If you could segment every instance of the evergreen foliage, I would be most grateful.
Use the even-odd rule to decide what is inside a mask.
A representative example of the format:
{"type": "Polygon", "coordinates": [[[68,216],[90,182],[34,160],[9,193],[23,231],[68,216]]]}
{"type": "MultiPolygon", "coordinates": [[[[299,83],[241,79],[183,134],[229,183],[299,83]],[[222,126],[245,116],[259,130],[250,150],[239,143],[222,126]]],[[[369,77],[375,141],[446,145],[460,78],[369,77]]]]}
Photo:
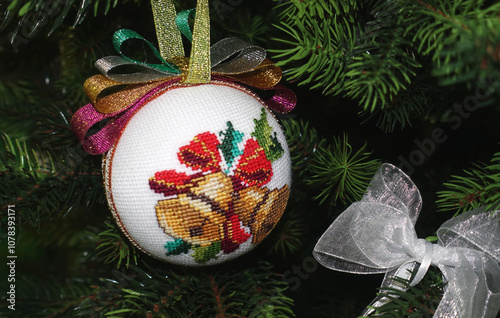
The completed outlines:
{"type": "MultiPolygon", "coordinates": [[[[15,204],[18,265],[16,275],[16,312],[7,309],[6,293],[0,295],[0,316],[37,317],[262,317],[355,317],[375,295],[365,299],[360,291],[372,289],[359,274],[337,280],[335,272],[309,267],[312,248],[321,234],[346,205],[361,198],[372,175],[383,161],[395,162],[418,138],[424,139],[437,124],[446,131],[448,140],[426,155],[423,165],[415,164],[414,179],[424,196],[433,197],[438,189],[436,204],[446,218],[483,205],[493,208],[500,202],[500,151],[488,163],[471,166],[470,161],[488,161],[500,135],[498,120],[500,21],[500,4],[493,1],[469,0],[452,1],[440,0],[372,0],[210,1],[213,41],[234,35],[270,50],[299,98],[297,110],[281,119],[291,154],[293,179],[289,204],[279,224],[254,252],[230,263],[206,269],[185,269],[157,262],[135,248],[110,217],[102,184],[101,157],[87,155],[78,144],[68,124],[75,110],[89,102],[81,87],[86,78],[96,73],[92,66],[97,59],[114,53],[110,36],[121,27],[139,30],[152,42],[155,36],[149,1],[84,0],[50,1],[9,0],[0,4],[0,133],[0,250],[6,250],[7,207],[15,204]],[[478,87],[488,89],[473,115],[458,112],[451,106],[474,94],[478,87]],[[451,113],[461,116],[462,122],[449,128],[451,113]],[[349,288],[355,290],[351,299],[346,299],[349,288]]],[[[431,269],[422,282],[405,292],[383,289],[379,292],[394,300],[376,310],[378,317],[429,317],[438,304],[444,287],[440,273],[431,269]]],[[[434,206],[429,205],[420,213],[430,228],[434,218],[434,206]]],[[[0,268],[0,290],[7,290],[6,268],[0,268]]],[[[192,8],[197,1],[175,1],[179,10],[192,8]]],[[[272,146],[274,136],[265,136],[272,146]]]]}
{"type": "Polygon", "coordinates": [[[104,259],[105,264],[116,263],[116,268],[120,268],[123,262],[125,267],[129,268],[131,264],[137,265],[138,259],[135,248],[129,241],[125,239],[113,220],[108,220],[105,224],[108,229],[98,234],[100,243],[96,250],[104,259]]]}
{"type": "Polygon", "coordinates": [[[383,317],[432,318],[442,296],[444,290],[445,284],[442,280],[439,270],[433,267],[420,283],[414,286],[410,286],[410,281],[396,277],[394,280],[408,290],[404,291],[389,287],[381,287],[379,295],[384,297],[389,301],[379,307],[368,307],[376,310],[367,317],[383,317]]]}
{"type": "MultiPolygon", "coordinates": [[[[51,218],[59,214],[64,214],[76,207],[83,206],[91,207],[95,202],[104,202],[104,195],[102,191],[102,178],[100,174],[90,170],[83,170],[81,166],[76,165],[69,153],[67,158],[58,157],[56,162],[50,152],[28,147],[26,142],[20,142],[4,135],[3,142],[5,151],[0,161],[1,172],[0,176],[2,191],[0,204],[4,210],[10,204],[14,204],[24,211],[20,216],[24,222],[33,227],[38,228],[41,221],[51,218]]],[[[2,215],[0,232],[3,237],[6,232],[6,215],[2,215]]]]}
{"type": "Polygon", "coordinates": [[[353,147],[348,143],[348,139],[346,135],[341,138],[334,138],[333,145],[326,148],[319,148],[312,163],[309,168],[311,172],[312,176],[308,181],[309,184],[315,186],[321,185],[322,189],[320,193],[316,198],[322,203],[332,196],[334,205],[339,199],[342,203],[353,202],[359,200],[365,192],[369,182],[379,167],[381,162],[376,159],[369,160],[370,153],[365,150],[366,144],[354,152],[353,147]]]}
{"type": "Polygon", "coordinates": [[[9,36],[12,42],[22,28],[29,28],[31,32],[27,35],[31,35],[47,25],[49,25],[48,34],[53,32],[68,18],[68,14],[78,8],[73,21],[73,27],[81,23],[90,10],[95,16],[101,11],[105,14],[113,7],[117,6],[118,0],[97,0],[93,1],[77,0],[61,1],[57,0],[53,1],[34,0],[30,1],[16,0],[11,0],[9,4],[3,3],[5,7],[2,22],[0,26],[1,31],[11,24],[17,24],[9,36]]]}
{"type": "Polygon", "coordinates": [[[281,294],[285,287],[285,283],[275,279],[270,271],[271,266],[265,262],[261,262],[242,271],[230,269],[224,274],[219,274],[199,272],[164,270],[143,261],[141,266],[131,265],[130,271],[113,271],[114,278],[104,278],[91,295],[83,299],[79,305],[79,315],[86,317],[92,316],[99,317],[185,317],[189,316],[202,317],[264,317],[269,314],[275,317],[289,317],[293,315],[290,309],[291,299],[281,294]]]}
{"type": "Polygon", "coordinates": [[[454,175],[449,182],[442,184],[446,189],[438,192],[439,199],[436,202],[440,210],[445,211],[455,211],[457,215],[472,209],[484,206],[488,209],[496,209],[500,200],[500,151],[494,154],[489,164],[476,164],[473,169],[463,171],[463,175],[454,175]]]}
{"type": "Polygon", "coordinates": [[[324,94],[342,95],[352,98],[366,111],[383,113],[383,118],[379,122],[382,128],[390,131],[398,124],[404,127],[411,117],[427,113],[404,95],[406,90],[423,91],[427,83],[436,81],[443,86],[463,84],[473,88],[479,80],[489,79],[498,83],[498,70],[500,59],[498,54],[500,22],[497,17],[500,12],[500,4],[474,0],[446,1],[418,1],[408,0],[372,1],[304,1],[292,0],[279,4],[281,22],[275,26],[282,31],[282,35],[275,39],[282,46],[272,51],[279,63],[287,69],[287,79],[299,81],[299,85],[308,85],[311,89],[321,88],[324,94]],[[421,76],[426,76],[424,81],[415,80],[421,76]],[[427,70],[420,71],[424,65],[427,70]]]}

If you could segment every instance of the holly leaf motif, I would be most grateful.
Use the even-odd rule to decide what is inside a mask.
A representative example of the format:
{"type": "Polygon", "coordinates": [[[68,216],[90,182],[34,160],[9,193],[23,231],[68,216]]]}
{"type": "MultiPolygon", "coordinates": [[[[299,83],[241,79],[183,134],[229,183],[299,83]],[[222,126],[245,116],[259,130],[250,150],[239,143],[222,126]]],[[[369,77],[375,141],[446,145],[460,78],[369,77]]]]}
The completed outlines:
{"type": "Polygon", "coordinates": [[[193,247],[194,252],[192,255],[195,261],[199,263],[204,263],[208,261],[213,258],[216,258],[221,249],[221,246],[220,241],[216,241],[211,244],[212,245],[204,246],[197,246],[193,247]]]}
{"type": "Polygon", "coordinates": [[[272,163],[282,156],[284,151],[282,147],[277,138],[276,132],[273,134],[272,128],[267,121],[266,110],[262,108],[261,114],[259,119],[254,119],[255,126],[255,130],[250,135],[256,138],[256,139],[263,148],[266,156],[272,163]]]}
{"type": "Polygon", "coordinates": [[[188,253],[189,249],[191,248],[191,244],[181,239],[175,239],[177,240],[167,242],[164,247],[168,250],[167,251],[166,255],[178,255],[184,253],[188,253]]]}
{"type": "Polygon", "coordinates": [[[238,148],[238,145],[243,139],[244,134],[234,129],[232,124],[229,120],[227,123],[227,128],[224,132],[220,132],[220,135],[224,135],[224,139],[222,141],[218,146],[222,153],[226,162],[228,169],[224,172],[228,173],[236,157],[240,156],[244,152],[238,148]]]}

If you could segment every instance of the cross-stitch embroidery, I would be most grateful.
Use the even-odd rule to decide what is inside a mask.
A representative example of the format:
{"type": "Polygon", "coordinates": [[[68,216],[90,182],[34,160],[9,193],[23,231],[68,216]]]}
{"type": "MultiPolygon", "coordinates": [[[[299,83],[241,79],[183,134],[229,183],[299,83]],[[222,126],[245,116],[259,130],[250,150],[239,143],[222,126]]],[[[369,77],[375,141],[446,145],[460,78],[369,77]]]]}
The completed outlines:
{"type": "Polygon", "coordinates": [[[234,251],[251,237],[254,244],[261,242],[274,227],[283,214],[290,193],[287,184],[280,189],[270,190],[265,186],[273,177],[272,162],[282,157],[283,149],[267,121],[266,112],[263,107],[260,119],[254,119],[255,128],[241,150],[239,146],[243,140],[244,134],[236,130],[231,122],[227,122],[227,129],[218,134],[223,137],[221,142],[217,135],[211,132],[196,134],[189,144],[180,148],[178,154],[179,161],[193,170],[193,175],[171,170],[157,172],[149,180],[150,188],[156,192],[165,195],[167,199],[159,201],[155,208],[159,224],[168,235],[176,240],[167,242],[165,246],[167,255],[177,255],[194,251],[191,255],[196,262],[203,263],[217,256],[221,251],[227,254],[234,251]],[[243,226],[249,229],[249,234],[243,226]]]}

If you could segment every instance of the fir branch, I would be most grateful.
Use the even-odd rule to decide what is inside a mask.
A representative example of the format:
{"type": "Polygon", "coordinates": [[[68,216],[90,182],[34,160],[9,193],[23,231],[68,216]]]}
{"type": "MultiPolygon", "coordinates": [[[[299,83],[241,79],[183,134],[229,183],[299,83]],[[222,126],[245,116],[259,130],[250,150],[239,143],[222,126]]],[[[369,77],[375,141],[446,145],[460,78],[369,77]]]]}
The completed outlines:
{"type": "Polygon", "coordinates": [[[433,74],[441,79],[441,85],[448,85],[462,83],[474,84],[481,79],[499,80],[498,69],[500,63],[500,57],[497,50],[500,45],[500,36],[498,32],[500,25],[498,18],[500,11],[500,3],[494,3],[488,6],[483,5],[483,1],[462,0],[453,2],[445,1],[435,1],[429,2],[420,0],[418,1],[402,1],[403,14],[407,23],[406,34],[413,35],[413,43],[419,43],[418,50],[421,54],[431,56],[434,63],[433,74]]]}
{"type": "Polygon", "coordinates": [[[3,134],[2,137],[3,146],[0,153],[2,155],[0,158],[0,171],[10,171],[15,172],[25,171],[28,173],[32,173],[32,177],[36,179],[42,178],[48,173],[54,172],[56,168],[52,158],[54,156],[49,152],[31,148],[29,149],[26,142],[20,142],[19,139],[12,139],[7,134],[3,134]]]}
{"type": "Polygon", "coordinates": [[[301,120],[288,119],[281,122],[289,147],[292,164],[292,172],[297,175],[298,182],[307,174],[307,168],[312,162],[314,155],[318,148],[325,147],[327,143],[326,139],[319,136],[318,132],[314,127],[310,127],[309,123],[301,120]]]}
{"type": "Polygon", "coordinates": [[[334,205],[339,199],[343,203],[359,200],[365,192],[369,182],[380,165],[380,161],[376,159],[368,159],[371,153],[366,151],[366,143],[358,150],[354,153],[353,147],[348,143],[348,139],[346,135],[341,138],[334,138],[333,145],[323,148],[319,148],[315,154],[313,163],[309,167],[312,177],[307,182],[311,185],[321,188],[321,192],[315,198],[320,200],[320,204],[326,201],[330,197],[334,197],[332,198],[334,205]]]}
{"type": "Polygon", "coordinates": [[[314,128],[310,128],[308,123],[291,119],[282,122],[289,146],[292,163],[292,171],[297,174],[297,182],[304,180],[310,187],[323,189],[315,199],[320,199],[320,203],[324,203],[331,195],[335,204],[339,199],[343,202],[353,201],[360,198],[365,192],[367,183],[381,164],[378,160],[368,160],[370,153],[365,151],[366,144],[353,154],[352,146],[348,142],[346,134],[342,139],[334,138],[333,145],[329,145],[325,138],[320,137],[314,128]]]}
{"type": "Polygon", "coordinates": [[[210,273],[167,270],[157,266],[154,267],[143,261],[140,267],[132,265],[129,272],[122,272],[114,271],[114,279],[102,279],[100,286],[95,286],[95,291],[91,296],[87,297],[77,306],[78,315],[85,316],[91,314],[96,317],[122,316],[133,317],[215,317],[219,316],[224,317],[289,317],[294,315],[291,310],[292,300],[283,295],[286,285],[279,277],[270,272],[270,266],[263,262],[255,264],[241,271],[237,269],[228,269],[220,270],[216,273],[210,273]]]}
{"type": "Polygon", "coordinates": [[[278,60],[277,65],[282,66],[286,65],[285,77],[289,80],[294,81],[300,80],[299,85],[311,85],[311,89],[322,87],[327,94],[341,89],[346,78],[346,64],[352,54],[351,50],[354,45],[356,30],[360,27],[356,24],[350,24],[345,18],[334,16],[330,16],[323,19],[316,19],[305,14],[303,19],[294,19],[288,22],[286,17],[280,24],[275,26],[290,38],[272,38],[277,42],[290,47],[282,49],[270,49],[269,51],[274,54],[274,58],[278,60]]]}
{"type": "Polygon", "coordinates": [[[282,13],[282,25],[277,27],[294,40],[275,39],[291,48],[272,50],[280,60],[277,65],[287,65],[286,75],[290,80],[304,78],[299,84],[312,84],[311,89],[322,87],[325,94],[343,94],[358,100],[362,107],[372,111],[378,107],[382,108],[392,101],[400,90],[404,90],[415,74],[414,69],[420,67],[414,56],[406,49],[410,42],[402,36],[405,30],[397,25],[399,7],[393,3],[391,7],[384,3],[372,7],[372,14],[377,18],[363,27],[359,21],[359,7],[346,2],[341,10],[335,2],[313,1],[291,1],[282,13]],[[317,20],[317,15],[324,16],[317,20]]]}
{"type": "MultiPolygon", "coordinates": [[[[90,294],[91,290],[88,283],[84,280],[79,278],[69,278],[64,281],[59,281],[48,278],[41,278],[38,276],[27,276],[23,275],[16,278],[16,298],[15,311],[9,310],[9,317],[74,317],[73,309],[80,302],[82,297],[90,294]]],[[[8,291],[6,279],[0,286],[4,290],[8,291]]],[[[3,297],[0,303],[2,308],[4,303],[9,304],[3,297]]]]}
{"type": "Polygon", "coordinates": [[[307,1],[297,0],[290,0],[292,1],[282,2],[275,8],[282,10],[282,15],[290,20],[297,18],[297,19],[301,19],[306,16],[322,19],[328,16],[331,16],[335,14],[348,13],[359,9],[363,5],[358,1],[352,0],[344,1],[314,0],[307,1]]]}
{"type": "Polygon", "coordinates": [[[9,5],[5,7],[5,11],[1,14],[5,17],[0,25],[0,32],[12,24],[17,25],[10,34],[11,39],[15,38],[21,30],[27,29],[26,26],[30,24],[30,34],[38,32],[47,25],[51,25],[48,32],[49,35],[59,28],[68,17],[74,15],[73,27],[83,21],[89,11],[93,11],[93,15],[96,16],[101,12],[105,15],[118,4],[118,0],[71,0],[61,1],[55,0],[51,1],[39,0],[25,1],[27,0],[11,0],[9,5]]]}
{"type": "Polygon", "coordinates": [[[404,290],[388,287],[381,287],[379,295],[385,298],[387,302],[379,307],[368,307],[376,310],[369,317],[418,318],[429,318],[433,317],[434,313],[438,306],[444,292],[445,285],[441,277],[440,271],[434,267],[429,270],[420,283],[414,286],[410,286],[410,281],[397,277],[393,278],[396,284],[403,286],[404,290]]]}
{"type": "MultiPolygon", "coordinates": [[[[24,212],[20,215],[22,221],[38,229],[41,221],[52,217],[60,213],[66,213],[78,206],[85,206],[89,207],[98,202],[104,202],[104,192],[102,188],[102,178],[100,173],[82,164],[84,158],[80,156],[72,158],[68,153],[65,159],[62,153],[56,155],[51,152],[28,147],[26,143],[22,143],[17,140],[13,140],[4,134],[2,152],[0,152],[0,183],[1,187],[0,206],[4,210],[8,204],[14,204],[24,212]]],[[[5,214],[0,223],[0,228],[5,229],[5,214]]],[[[6,230],[0,231],[4,235],[6,230]]]]}
{"type": "Polygon", "coordinates": [[[377,109],[384,109],[396,99],[399,94],[407,88],[416,74],[416,69],[422,67],[411,50],[411,42],[404,36],[404,30],[398,17],[400,9],[399,4],[393,1],[385,1],[379,3],[372,8],[370,13],[376,18],[366,24],[353,50],[353,57],[348,62],[347,81],[343,88],[345,95],[358,101],[361,107],[372,112],[377,109]]]}
{"type": "Polygon", "coordinates": [[[438,199],[436,203],[440,211],[454,211],[459,214],[485,205],[487,209],[498,208],[500,201],[500,151],[494,154],[489,164],[475,164],[473,169],[463,171],[464,175],[453,175],[450,181],[443,184],[446,189],[438,192],[438,199]]]}
{"type": "Polygon", "coordinates": [[[399,126],[400,131],[408,126],[412,127],[412,120],[421,116],[426,116],[431,117],[430,120],[434,120],[432,111],[439,112],[439,105],[443,105],[444,96],[442,93],[441,97],[435,96],[439,93],[436,88],[432,86],[430,77],[426,75],[417,75],[405,90],[400,91],[395,98],[383,109],[378,108],[372,112],[369,110],[362,110],[361,115],[367,116],[366,121],[373,120],[377,120],[377,126],[386,133],[392,132],[399,126]]]}
{"type": "Polygon", "coordinates": [[[445,0],[431,2],[406,0],[370,1],[348,8],[334,8],[337,2],[306,0],[302,1],[288,1],[277,6],[282,11],[280,15],[281,24],[275,26],[284,35],[275,41],[283,46],[273,51],[288,80],[299,81],[299,85],[308,85],[311,89],[322,88],[324,94],[344,95],[353,99],[368,113],[390,109],[388,113],[382,116],[379,122],[386,130],[392,130],[397,123],[404,127],[412,117],[427,115],[430,109],[421,110],[429,104],[421,104],[407,97],[421,86],[411,86],[419,68],[430,57],[429,73],[442,85],[466,84],[471,89],[480,80],[495,83],[500,82],[499,67],[500,21],[497,17],[500,12],[500,4],[480,5],[471,0],[456,1],[451,4],[445,0]],[[366,11],[370,13],[371,20],[364,22],[366,11]],[[405,93],[409,89],[414,91],[405,93]]]}
{"type": "Polygon", "coordinates": [[[119,269],[123,262],[125,268],[129,268],[132,264],[137,265],[138,258],[138,254],[134,245],[132,245],[130,241],[125,238],[116,225],[116,223],[110,220],[104,223],[108,229],[98,234],[98,238],[100,243],[96,249],[101,256],[104,257],[104,264],[116,263],[116,268],[119,269]]]}
{"type": "Polygon", "coordinates": [[[57,104],[49,105],[40,109],[37,117],[39,118],[37,125],[32,137],[33,141],[38,143],[45,149],[49,149],[53,152],[58,151],[67,151],[78,148],[79,146],[75,144],[77,141],[73,134],[70,123],[73,113],[65,104],[57,104]]]}

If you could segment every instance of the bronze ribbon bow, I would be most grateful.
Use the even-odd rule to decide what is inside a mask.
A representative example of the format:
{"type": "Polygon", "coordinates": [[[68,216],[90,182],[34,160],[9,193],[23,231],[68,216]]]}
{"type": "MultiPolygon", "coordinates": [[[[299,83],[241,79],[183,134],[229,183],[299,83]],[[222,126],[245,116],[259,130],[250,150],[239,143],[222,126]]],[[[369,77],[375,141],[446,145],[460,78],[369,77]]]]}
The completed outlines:
{"type": "Polygon", "coordinates": [[[91,77],[84,82],[84,90],[92,102],[76,112],[72,120],[72,128],[86,151],[92,154],[100,154],[110,149],[118,137],[117,133],[135,111],[136,106],[151,98],[151,93],[162,87],[178,82],[186,84],[195,84],[206,83],[213,79],[238,82],[255,88],[267,90],[276,90],[274,96],[265,103],[276,112],[286,113],[292,110],[296,103],[296,97],[291,91],[278,84],[282,77],[281,69],[275,65],[267,58],[265,49],[248,43],[238,38],[225,38],[209,47],[210,37],[208,0],[198,0],[192,38],[191,54],[189,58],[184,57],[180,31],[190,39],[191,35],[187,19],[192,10],[186,10],[176,15],[174,6],[171,0],[151,0],[160,51],[136,32],[131,30],[123,29],[116,32],[113,37],[113,44],[120,56],[109,56],[99,59],[94,66],[102,73],[91,77]],[[127,57],[122,51],[122,44],[129,40],[139,40],[145,42],[159,63],[143,62],[127,57]],[[97,123],[109,117],[110,121],[94,135],[87,136],[88,131],[97,123]],[[130,73],[130,69],[138,70],[130,73]]]}

